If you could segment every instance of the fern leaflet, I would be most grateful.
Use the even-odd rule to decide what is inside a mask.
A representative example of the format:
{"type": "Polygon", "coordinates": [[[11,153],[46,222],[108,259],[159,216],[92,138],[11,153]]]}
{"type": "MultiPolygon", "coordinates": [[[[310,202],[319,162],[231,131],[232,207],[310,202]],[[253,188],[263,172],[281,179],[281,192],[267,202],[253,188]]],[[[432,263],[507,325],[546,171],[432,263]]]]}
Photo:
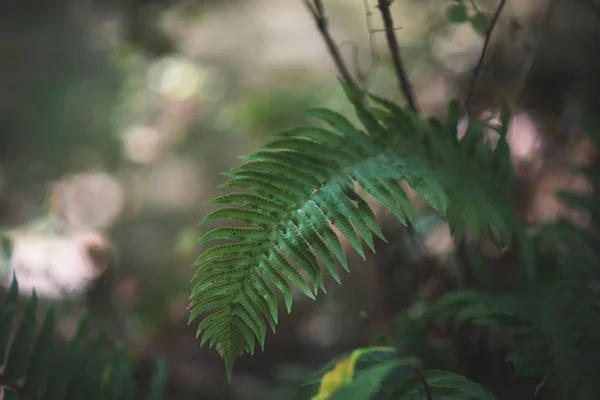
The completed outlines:
{"type": "MultiPolygon", "coordinates": [[[[36,335],[36,324],[37,298],[34,291],[28,302],[25,311],[11,342],[11,333],[16,324],[15,317],[19,293],[17,280],[13,279],[12,284],[4,301],[0,303],[0,366],[2,370],[0,374],[0,387],[3,391],[4,399],[16,399],[23,398],[44,400],[89,398],[100,399],[122,399],[127,400],[135,398],[134,383],[128,360],[122,348],[100,338],[88,343],[88,326],[86,316],[82,317],[75,338],[64,346],[60,346],[53,340],[55,319],[52,305],[45,316],[43,326],[36,335]]],[[[145,398],[149,400],[158,400],[163,398],[166,374],[163,360],[159,360],[145,398]]]]}
{"type": "Polygon", "coordinates": [[[552,280],[505,295],[491,295],[474,291],[460,291],[450,293],[438,300],[429,311],[430,316],[439,321],[454,320],[459,323],[470,321],[484,325],[507,326],[511,333],[513,350],[507,355],[507,361],[512,363],[520,376],[544,379],[545,387],[554,389],[559,399],[594,399],[600,388],[595,375],[600,368],[600,339],[600,324],[597,319],[600,314],[600,302],[596,293],[574,281],[562,279],[552,280]]]}

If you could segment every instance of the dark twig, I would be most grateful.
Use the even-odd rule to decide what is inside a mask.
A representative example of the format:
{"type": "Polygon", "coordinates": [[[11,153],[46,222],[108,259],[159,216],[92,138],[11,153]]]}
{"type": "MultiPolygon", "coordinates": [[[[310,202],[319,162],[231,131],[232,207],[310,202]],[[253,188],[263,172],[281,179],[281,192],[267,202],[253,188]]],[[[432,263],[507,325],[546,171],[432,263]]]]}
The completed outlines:
{"type": "Polygon", "coordinates": [[[404,68],[400,53],[399,46],[396,39],[394,24],[390,10],[391,0],[378,0],[378,7],[382,15],[388,46],[390,50],[395,71],[401,92],[403,93],[410,108],[416,113],[418,113],[417,106],[413,94],[411,86],[404,68]]]}
{"type": "Polygon", "coordinates": [[[362,92],[354,80],[345,64],[340,52],[331,35],[328,28],[328,22],[325,14],[322,0],[312,0],[312,5],[310,0],[303,0],[307,7],[310,11],[314,19],[318,29],[324,39],[330,54],[341,76],[348,85],[356,91],[360,93],[362,92]]]}
{"type": "Polygon", "coordinates": [[[474,94],[475,87],[480,73],[486,53],[490,43],[493,31],[496,25],[500,15],[505,5],[506,0],[500,0],[500,3],[492,19],[490,26],[487,31],[482,51],[476,67],[474,71],[469,90],[467,99],[465,103],[465,109],[468,111],[472,98],[474,94]]]}

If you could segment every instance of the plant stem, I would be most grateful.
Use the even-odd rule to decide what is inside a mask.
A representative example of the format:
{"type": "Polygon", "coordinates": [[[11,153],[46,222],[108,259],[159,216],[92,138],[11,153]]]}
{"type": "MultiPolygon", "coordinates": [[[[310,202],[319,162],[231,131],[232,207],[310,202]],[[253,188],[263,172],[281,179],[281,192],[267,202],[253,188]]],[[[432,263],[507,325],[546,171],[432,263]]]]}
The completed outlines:
{"type": "Polygon", "coordinates": [[[325,41],[329,52],[335,64],[337,69],[344,80],[348,85],[358,93],[362,93],[362,91],[356,83],[349,71],[329,31],[327,18],[326,18],[323,5],[322,0],[312,0],[312,5],[310,0],[303,0],[305,4],[310,11],[321,35],[325,41]]]}
{"type": "Polygon", "coordinates": [[[394,25],[390,10],[391,0],[378,0],[378,7],[382,15],[388,46],[391,54],[395,72],[401,92],[403,93],[409,106],[414,112],[418,114],[418,110],[409,80],[404,67],[396,37],[394,25]]]}

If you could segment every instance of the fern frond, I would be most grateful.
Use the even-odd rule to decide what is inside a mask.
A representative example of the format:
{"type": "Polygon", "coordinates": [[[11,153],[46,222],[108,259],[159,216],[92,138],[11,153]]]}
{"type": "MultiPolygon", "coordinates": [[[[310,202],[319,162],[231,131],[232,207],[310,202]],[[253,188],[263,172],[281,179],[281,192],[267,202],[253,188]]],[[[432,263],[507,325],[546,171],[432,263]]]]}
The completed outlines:
{"type": "Polygon", "coordinates": [[[600,367],[600,302],[596,293],[574,281],[552,280],[517,292],[503,295],[492,295],[475,291],[460,291],[450,293],[439,299],[429,310],[429,316],[438,321],[453,320],[459,323],[469,321],[481,324],[509,327],[512,334],[512,350],[506,359],[513,364],[520,376],[544,378],[546,388],[553,388],[560,399],[583,398],[594,398],[600,391],[600,386],[595,376],[600,367]]]}
{"type": "MultiPolygon", "coordinates": [[[[412,113],[378,97],[371,96],[379,108],[368,107],[355,93],[344,87],[366,132],[354,126],[342,115],[323,109],[311,110],[310,115],[328,123],[328,128],[300,127],[281,133],[258,152],[247,157],[248,162],[228,173],[229,180],[221,186],[247,190],[220,197],[209,203],[228,205],[207,215],[201,224],[218,219],[247,223],[251,228],[218,227],[204,234],[198,243],[221,239],[234,240],[230,243],[216,245],[204,251],[193,265],[200,267],[193,278],[194,288],[190,297],[190,323],[201,314],[213,313],[199,325],[197,335],[216,348],[224,359],[229,374],[236,358],[254,349],[256,340],[263,348],[267,322],[274,331],[278,321],[276,296],[268,287],[271,282],[283,295],[289,313],[292,305],[291,283],[312,299],[325,288],[321,263],[336,281],[340,281],[337,264],[348,270],[342,244],[330,225],[334,225],[360,256],[365,257],[363,242],[374,251],[374,235],[384,239],[373,212],[366,201],[357,192],[357,185],[377,200],[403,223],[415,223],[415,211],[400,181],[405,181],[433,207],[446,217],[457,234],[468,228],[475,237],[495,231],[503,243],[518,235],[516,216],[511,205],[512,174],[508,147],[503,139],[493,150],[482,141],[483,125],[473,124],[462,142],[457,139],[458,104],[451,104],[447,121],[423,120],[412,113]]],[[[502,127],[496,128],[504,136],[509,115],[505,112],[502,127]]]]}
{"type": "MultiPolygon", "coordinates": [[[[11,342],[11,335],[17,322],[15,318],[19,293],[17,280],[13,278],[11,286],[6,297],[0,304],[0,385],[4,390],[4,398],[22,398],[51,400],[85,398],[129,400],[135,398],[134,383],[128,360],[121,346],[116,346],[109,341],[98,339],[89,342],[87,319],[85,315],[81,318],[75,338],[65,346],[59,346],[53,341],[55,318],[52,305],[46,314],[41,329],[36,333],[37,298],[34,292],[28,301],[22,318],[11,342]]],[[[159,359],[152,382],[145,398],[155,400],[163,398],[165,383],[165,364],[159,359]]]]}

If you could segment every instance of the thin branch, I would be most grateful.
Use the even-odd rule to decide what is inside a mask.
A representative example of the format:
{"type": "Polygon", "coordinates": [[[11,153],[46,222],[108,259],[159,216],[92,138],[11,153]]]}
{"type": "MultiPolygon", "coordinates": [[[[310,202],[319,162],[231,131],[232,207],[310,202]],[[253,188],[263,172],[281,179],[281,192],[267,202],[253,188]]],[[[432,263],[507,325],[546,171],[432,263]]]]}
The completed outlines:
{"type": "Polygon", "coordinates": [[[398,43],[394,32],[395,28],[390,10],[391,0],[378,0],[378,7],[380,10],[384,24],[387,42],[390,50],[395,71],[401,92],[403,93],[410,108],[416,113],[418,113],[417,107],[409,80],[405,71],[401,57],[398,43]]]}
{"type": "Polygon", "coordinates": [[[473,96],[475,88],[483,63],[485,56],[491,40],[492,34],[496,25],[500,15],[505,5],[506,0],[500,0],[500,3],[492,19],[490,26],[487,31],[485,39],[483,48],[477,65],[474,71],[469,90],[467,99],[465,105],[465,109],[468,110],[473,96]]]}
{"type": "Polygon", "coordinates": [[[362,92],[352,77],[340,53],[340,52],[331,35],[328,28],[328,22],[324,12],[324,8],[322,0],[312,0],[312,5],[310,0],[303,0],[305,4],[310,11],[314,19],[318,29],[324,39],[331,57],[332,57],[338,71],[346,83],[352,88],[359,93],[363,93],[362,92]]]}

